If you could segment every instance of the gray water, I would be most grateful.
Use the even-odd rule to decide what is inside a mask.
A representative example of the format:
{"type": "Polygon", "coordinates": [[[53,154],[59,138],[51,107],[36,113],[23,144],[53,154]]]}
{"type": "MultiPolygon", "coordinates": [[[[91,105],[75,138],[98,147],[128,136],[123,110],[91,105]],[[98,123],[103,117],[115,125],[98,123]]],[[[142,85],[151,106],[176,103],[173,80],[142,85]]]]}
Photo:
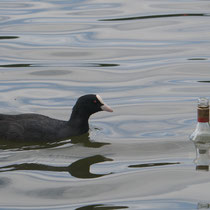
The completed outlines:
{"type": "Polygon", "coordinates": [[[5,144],[0,146],[0,209],[130,209],[203,209],[210,208],[210,172],[197,170],[194,161],[196,155],[194,146],[188,137],[194,130],[196,123],[196,98],[204,96],[209,97],[210,65],[210,2],[203,0],[172,1],[168,0],[137,0],[123,1],[117,0],[107,1],[35,0],[0,0],[0,112],[13,114],[29,112],[37,113],[68,121],[72,107],[79,96],[90,93],[98,93],[114,109],[113,113],[100,112],[91,117],[89,133],[66,141],[43,145],[31,145],[5,144]]]}

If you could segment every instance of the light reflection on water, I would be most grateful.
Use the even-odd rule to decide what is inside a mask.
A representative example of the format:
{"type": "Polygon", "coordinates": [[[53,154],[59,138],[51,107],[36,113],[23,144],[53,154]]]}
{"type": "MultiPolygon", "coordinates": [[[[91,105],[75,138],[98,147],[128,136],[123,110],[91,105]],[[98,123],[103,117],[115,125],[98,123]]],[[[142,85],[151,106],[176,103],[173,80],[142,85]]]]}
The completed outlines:
{"type": "Polygon", "coordinates": [[[196,155],[193,145],[187,138],[195,127],[196,111],[196,99],[201,96],[209,96],[209,1],[188,1],[182,2],[160,1],[141,1],[133,0],[128,2],[110,1],[32,1],[18,1],[0,2],[0,113],[14,113],[33,112],[61,119],[68,120],[74,103],[79,96],[90,93],[99,93],[114,110],[113,114],[103,113],[96,114],[90,119],[91,128],[89,134],[53,144],[15,144],[1,143],[0,161],[0,209],[46,209],[201,209],[209,205],[209,196],[210,181],[208,172],[196,171],[193,161],[196,155]]]}

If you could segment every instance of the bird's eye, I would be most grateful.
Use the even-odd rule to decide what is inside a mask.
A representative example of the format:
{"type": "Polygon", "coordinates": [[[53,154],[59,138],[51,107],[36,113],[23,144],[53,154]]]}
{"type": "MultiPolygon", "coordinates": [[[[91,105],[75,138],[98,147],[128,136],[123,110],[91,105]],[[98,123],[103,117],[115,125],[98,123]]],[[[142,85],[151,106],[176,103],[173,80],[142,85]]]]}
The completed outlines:
{"type": "Polygon", "coordinates": [[[96,104],[98,102],[95,100],[92,102],[96,104]]]}

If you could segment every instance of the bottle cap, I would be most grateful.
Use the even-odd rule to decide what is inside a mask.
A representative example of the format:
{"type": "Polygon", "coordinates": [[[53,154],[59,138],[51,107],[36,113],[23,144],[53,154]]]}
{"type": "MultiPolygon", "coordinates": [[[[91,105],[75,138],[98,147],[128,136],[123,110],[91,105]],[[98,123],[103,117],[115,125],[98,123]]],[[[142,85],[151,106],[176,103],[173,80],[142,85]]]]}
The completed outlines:
{"type": "Polygon", "coordinates": [[[198,107],[203,108],[204,108],[207,107],[205,108],[209,107],[209,100],[206,98],[199,98],[198,101],[198,107]]]}
{"type": "Polygon", "coordinates": [[[197,110],[198,118],[197,116],[198,122],[202,122],[204,123],[209,122],[209,100],[206,98],[199,98],[198,101],[198,106],[197,110]]]}

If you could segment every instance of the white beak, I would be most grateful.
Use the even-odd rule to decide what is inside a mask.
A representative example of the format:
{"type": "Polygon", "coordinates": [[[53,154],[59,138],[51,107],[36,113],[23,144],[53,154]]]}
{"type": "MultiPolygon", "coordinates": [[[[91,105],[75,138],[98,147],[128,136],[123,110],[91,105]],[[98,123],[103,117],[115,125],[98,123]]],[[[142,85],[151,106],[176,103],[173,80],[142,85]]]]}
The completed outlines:
{"type": "Polygon", "coordinates": [[[105,104],[101,106],[101,108],[103,111],[112,112],[114,111],[111,109],[112,108],[105,104]]]}
{"type": "Polygon", "coordinates": [[[109,112],[113,112],[114,111],[110,108],[112,107],[110,107],[103,102],[102,98],[98,95],[96,95],[97,99],[102,103],[100,104],[103,104],[101,107],[102,110],[105,111],[109,112]]]}

